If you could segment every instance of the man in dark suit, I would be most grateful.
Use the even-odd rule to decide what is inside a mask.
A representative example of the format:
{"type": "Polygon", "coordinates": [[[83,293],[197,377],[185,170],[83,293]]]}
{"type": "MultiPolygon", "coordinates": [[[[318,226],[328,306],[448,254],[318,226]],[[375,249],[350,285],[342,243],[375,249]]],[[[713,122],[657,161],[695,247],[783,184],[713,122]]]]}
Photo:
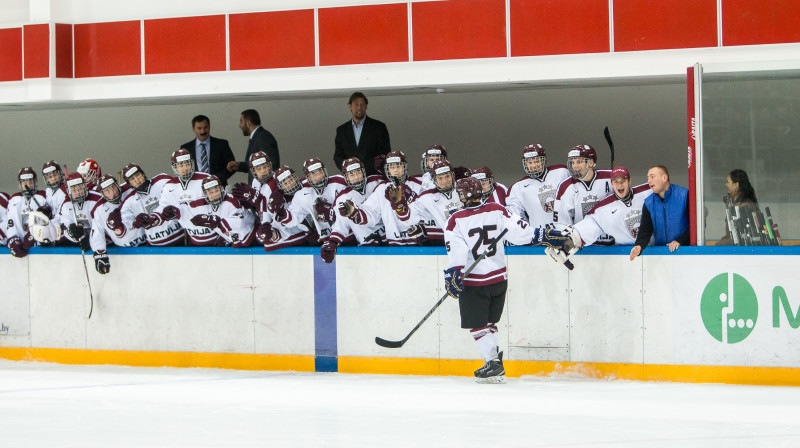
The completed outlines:
{"type": "Polygon", "coordinates": [[[378,174],[375,168],[375,158],[386,154],[391,150],[389,134],[385,124],[379,121],[366,116],[368,101],[365,95],[361,92],[354,92],[349,99],[348,106],[352,114],[352,119],[338,127],[336,132],[334,160],[337,167],[341,170],[342,164],[347,158],[356,157],[365,165],[367,175],[378,174]]]}
{"type": "Polygon", "coordinates": [[[192,158],[196,163],[198,171],[205,172],[217,176],[224,187],[227,185],[227,179],[236,172],[228,170],[228,163],[235,160],[234,156],[227,140],[210,136],[210,119],[204,115],[197,115],[192,120],[192,125],[193,131],[197,138],[182,144],[180,148],[188,150],[192,158]]]}
{"type": "Polygon", "coordinates": [[[245,157],[245,162],[228,162],[228,170],[248,173],[248,185],[252,184],[253,177],[250,171],[248,162],[250,155],[258,151],[263,151],[268,155],[273,167],[280,167],[280,159],[277,141],[272,134],[261,126],[261,122],[259,114],[256,110],[249,109],[241,112],[239,127],[242,131],[244,136],[249,137],[249,142],[245,157]]]}

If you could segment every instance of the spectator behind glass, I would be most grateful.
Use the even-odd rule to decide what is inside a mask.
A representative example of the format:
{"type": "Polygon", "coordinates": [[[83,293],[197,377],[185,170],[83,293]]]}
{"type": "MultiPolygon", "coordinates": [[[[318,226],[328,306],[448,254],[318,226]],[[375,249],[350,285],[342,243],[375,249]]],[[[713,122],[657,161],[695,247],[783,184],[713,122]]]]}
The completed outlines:
{"type": "Polygon", "coordinates": [[[646,199],[642,208],[642,218],[638,235],[633,248],[630,253],[630,260],[634,260],[645,248],[652,236],[655,240],[655,246],[667,245],[671,253],[677,250],[679,246],[688,244],[690,236],[689,221],[689,190],[677,185],[672,185],[669,181],[669,174],[666,167],[660,165],[649,168],[647,177],[649,186],[654,193],[646,199]]]}
{"type": "MultiPolygon", "coordinates": [[[[727,208],[734,207],[739,207],[738,215],[745,216],[751,216],[753,212],[758,211],[758,202],[753,188],[746,172],[740,169],[734,169],[728,175],[726,181],[726,194],[723,200],[727,208]]],[[[726,233],[717,243],[717,245],[733,245],[734,241],[731,232],[729,220],[726,215],[725,223],[726,233]]]]}

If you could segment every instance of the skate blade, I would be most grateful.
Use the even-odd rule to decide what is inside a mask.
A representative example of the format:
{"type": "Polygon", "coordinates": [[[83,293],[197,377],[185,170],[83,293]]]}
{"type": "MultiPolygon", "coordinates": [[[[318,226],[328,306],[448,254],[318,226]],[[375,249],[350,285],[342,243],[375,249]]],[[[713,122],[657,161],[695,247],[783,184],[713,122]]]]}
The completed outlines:
{"type": "Polygon", "coordinates": [[[506,382],[505,377],[504,375],[499,375],[497,376],[485,378],[476,378],[476,382],[480,384],[503,384],[506,382]]]}

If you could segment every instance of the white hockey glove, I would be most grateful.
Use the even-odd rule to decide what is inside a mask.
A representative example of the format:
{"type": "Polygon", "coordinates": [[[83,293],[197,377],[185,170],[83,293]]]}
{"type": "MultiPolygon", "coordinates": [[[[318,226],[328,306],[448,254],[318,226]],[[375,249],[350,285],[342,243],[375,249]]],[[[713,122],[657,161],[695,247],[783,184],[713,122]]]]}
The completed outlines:
{"type": "Polygon", "coordinates": [[[37,210],[30,213],[28,217],[28,226],[31,236],[38,242],[47,245],[57,242],[61,238],[62,234],[61,226],[57,225],[53,222],[42,212],[37,210]]]}

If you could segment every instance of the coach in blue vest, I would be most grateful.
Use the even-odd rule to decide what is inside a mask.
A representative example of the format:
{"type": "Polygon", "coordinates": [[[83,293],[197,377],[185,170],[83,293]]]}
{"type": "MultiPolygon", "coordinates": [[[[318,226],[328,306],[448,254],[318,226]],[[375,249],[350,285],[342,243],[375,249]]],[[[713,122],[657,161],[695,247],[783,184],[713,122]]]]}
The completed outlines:
{"type": "Polygon", "coordinates": [[[648,183],[654,194],[650,195],[645,201],[642,209],[641,222],[635,244],[630,254],[630,260],[634,260],[650,242],[651,238],[654,238],[654,245],[659,246],[667,245],[671,253],[682,245],[688,245],[690,240],[689,219],[689,189],[669,183],[669,174],[667,168],[659,165],[651,168],[648,172],[648,183]]]}

